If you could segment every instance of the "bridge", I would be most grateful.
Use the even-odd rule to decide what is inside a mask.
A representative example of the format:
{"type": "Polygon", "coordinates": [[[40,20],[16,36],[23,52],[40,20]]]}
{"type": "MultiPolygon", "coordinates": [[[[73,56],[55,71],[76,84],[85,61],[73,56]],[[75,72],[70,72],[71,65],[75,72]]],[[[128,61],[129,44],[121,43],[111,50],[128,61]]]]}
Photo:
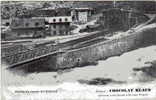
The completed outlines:
{"type": "MultiPolygon", "coordinates": [[[[4,62],[10,66],[8,67],[15,67],[15,66],[30,62],[31,61],[32,61],[45,57],[49,55],[57,54],[58,53],[65,52],[66,50],[73,49],[79,47],[79,44],[84,43],[86,41],[91,41],[95,39],[93,38],[99,37],[103,35],[102,32],[94,32],[84,36],[83,37],[68,41],[67,42],[54,44],[54,43],[49,41],[47,44],[47,42],[43,44],[39,44],[36,46],[35,44],[31,46],[24,45],[18,44],[17,45],[15,44],[7,46],[2,47],[2,62],[4,62]],[[78,44],[77,45],[77,46],[74,45],[78,44]]],[[[99,40],[101,40],[97,38],[97,42],[99,40]]],[[[89,45],[93,44],[91,43],[87,44],[89,45]]]]}

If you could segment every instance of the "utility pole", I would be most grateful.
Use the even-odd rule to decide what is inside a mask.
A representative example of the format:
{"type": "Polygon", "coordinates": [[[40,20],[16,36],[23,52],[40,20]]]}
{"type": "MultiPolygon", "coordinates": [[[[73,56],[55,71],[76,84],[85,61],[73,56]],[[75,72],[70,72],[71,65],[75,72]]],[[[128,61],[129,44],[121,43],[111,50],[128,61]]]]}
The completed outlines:
{"type": "Polygon", "coordinates": [[[114,0],[113,2],[113,6],[115,9],[116,5],[116,1],[114,0]]]}

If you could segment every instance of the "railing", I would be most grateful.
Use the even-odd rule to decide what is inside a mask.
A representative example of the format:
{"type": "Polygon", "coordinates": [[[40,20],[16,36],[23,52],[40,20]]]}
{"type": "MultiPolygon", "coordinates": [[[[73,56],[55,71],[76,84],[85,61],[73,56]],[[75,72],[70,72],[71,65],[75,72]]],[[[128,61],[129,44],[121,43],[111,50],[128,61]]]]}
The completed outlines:
{"type": "Polygon", "coordinates": [[[53,45],[49,46],[44,46],[40,48],[36,48],[32,50],[28,50],[14,54],[6,55],[2,57],[2,61],[3,60],[10,65],[13,64],[21,62],[27,60],[32,59],[36,57],[44,55],[52,52],[56,51],[58,47],[56,45],[53,45]]]}
{"type": "Polygon", "coordinates": [[[2,49],[2,57],[8,56],[14,54],[16,54],[20,52],[27,51],[29,49],[22,45],[12,45],[8,47],[2,47],[1,51],[2,49]]]}

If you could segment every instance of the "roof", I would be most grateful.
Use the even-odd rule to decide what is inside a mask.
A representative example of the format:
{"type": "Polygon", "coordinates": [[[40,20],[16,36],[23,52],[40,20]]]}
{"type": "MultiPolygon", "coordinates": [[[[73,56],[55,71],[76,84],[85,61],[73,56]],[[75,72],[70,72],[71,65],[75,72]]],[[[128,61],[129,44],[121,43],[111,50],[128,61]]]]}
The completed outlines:
{"type": "Polygon", "coordinates": [[[72,8],[72,10],[83,11],[93,10],[93,8],[85,7],[83,8],[72,8]]]}
{"type": "Polygon", "coordinates": [[[56,10],[56,8],[54,7],[49,7],[47,8],[43,8],[39,10],[56,10]]]}

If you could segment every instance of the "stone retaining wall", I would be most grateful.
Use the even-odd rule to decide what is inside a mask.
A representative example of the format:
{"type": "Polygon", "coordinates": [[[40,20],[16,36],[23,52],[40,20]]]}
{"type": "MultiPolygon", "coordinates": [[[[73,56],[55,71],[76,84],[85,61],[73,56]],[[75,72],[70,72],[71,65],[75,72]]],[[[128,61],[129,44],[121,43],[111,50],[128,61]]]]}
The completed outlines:
{"type": "Polygon", "coordinates": [[[127,36],[117,39],[110,40],[98,43],[97,44],[82,48],[68,51],[64,53],[60,54],[57,55],[57,67],[55,68],[66,68],[70,67],[81,66],[92,63],[100,59],[105,59],[111,56],[121,55],[121,54],[130,50],[137,49],[135,48],[139,47],[142,42],[143,37],[142,33],[138,33],[136,34],[132,34],[128,36],[127,36]]]}

